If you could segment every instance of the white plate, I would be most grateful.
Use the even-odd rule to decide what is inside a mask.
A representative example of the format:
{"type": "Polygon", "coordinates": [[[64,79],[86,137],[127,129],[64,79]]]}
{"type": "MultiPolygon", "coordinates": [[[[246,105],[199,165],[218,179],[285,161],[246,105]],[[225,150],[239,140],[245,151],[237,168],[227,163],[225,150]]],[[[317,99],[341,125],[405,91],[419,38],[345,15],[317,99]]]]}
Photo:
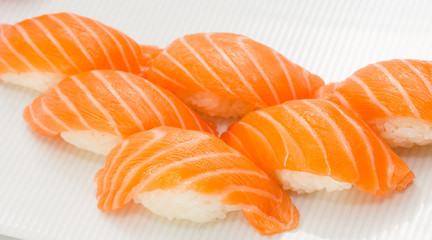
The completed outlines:
{"type": "MultiPolygon", "coordinates": [[[[196,32],[227,31],[241,33],[274,47],[293,61],[300,64],[329,81],[342,80],[355,70],[371,62],[393,58],[409,58],[432,59],[432,1],[343,1],[269,1],[231,0],[205,1],[201,0],[187,1],[136,1],[78,0],[70,1],[48,0],[0,0],[0,22],[12,23],[30,17],[50,12],[69,11],[92,17],[123,31],[142,43],[164,46],[181,35],[196,32]]],[[[0,191],[0,234],[29,239],[262,239],[248,224],[240,214],[231,214],[226,220],[205,224],[196,224],[186,221],[170,221],[152,214],[139,206],[133,205],[114,213],[102,213],[96,208],[94,173],[103,166],[103,158],[75,148],[58,139],[52,139],[34,134],[22,119],[22,110],[36,96],[32,92],[0,83],[0,191]]],[[[432,178],[432,147],[423,147],[397,151],[417,175],[415,183],[403,193],[392,194],[383,198],[372,196],[353,190],[337,193],[317,193],[306,195],[290,194],[301,214],[301,222],[297,230],[274,236],[270,239],[432,239],[432,191],[430,187],[432,178]]]]}

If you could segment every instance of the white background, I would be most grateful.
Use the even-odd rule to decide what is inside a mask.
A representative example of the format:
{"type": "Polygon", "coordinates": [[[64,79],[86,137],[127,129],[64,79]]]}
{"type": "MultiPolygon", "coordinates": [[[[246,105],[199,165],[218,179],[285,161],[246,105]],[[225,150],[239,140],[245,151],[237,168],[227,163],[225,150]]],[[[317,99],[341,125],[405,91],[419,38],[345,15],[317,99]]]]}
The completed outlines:
{"type": "MultiPolygon", "coordinates": [[[[339,0],[322,1],[300,0],[296,1],[272,0],[255,1],[247,0],[226,0],[208,1],[200,0],[162,1],[154,0],[138,1],[76,0],[72,1],[48,0],[0,0],[0,23],[14,23],[23,19],[51,12],[68,11],[94,18],[123,31],[141,43],[158,45],[163,47],[176,38],[187,33],[221,31],[241,33],[273,47],[295,62],[324,78],[327,82],[343,80],[357,69],[375,61],[397,58],[432,59],[432,1],[386,1],[364,0],[353,1],[339,0]]],[[[226,220],[202,225],[181,221],[169,221],[156,216],[137,206],[131,206],[116,213],[107,214],[99,212],[96,208],[94,174],[103,164],[103,158],[76,149],[57,139],[51,139],[33,134],[21,118],[23,108],[37,95],[30,91],[0,83],[0,209],[0,233],[26,239],[165,239],[171,238],[198,239],[260,239],[239,214],[232,214],[226,220]]],[[[432,193],[430,189],[432,165],[431,160],[432,148],[423,147],[397,151],[407,162],[417,175],[415,182],[406,192],[381,198],[367,195],[355,190],[338,193],[316,193],[302,196],[291,194],[302,216],[298,230],[273,237],[275,239],[432,239],[432,193]]]]}

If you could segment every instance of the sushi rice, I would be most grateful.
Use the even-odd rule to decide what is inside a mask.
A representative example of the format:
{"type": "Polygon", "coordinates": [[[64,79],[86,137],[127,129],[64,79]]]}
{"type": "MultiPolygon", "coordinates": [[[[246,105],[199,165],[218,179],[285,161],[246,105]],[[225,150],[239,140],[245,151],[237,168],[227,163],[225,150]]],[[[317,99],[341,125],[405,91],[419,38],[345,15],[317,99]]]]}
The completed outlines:
{"type": "Polygon", "coordinates": [[[92,130],[86,130],[82,131],[71,131],[63,132],[59,135],[67,142],[81,149],[87,150],[98,154],[106,156],[111,150],[113,148],[123,140],[119,137],[109,133],[96,131],[92,130]]]}
{"type": "Polygon", "coordinates": [[[199,222],[207,222],[225,218],[228,213],[232,211],[237,211],[241,209],[241,207],[236,205],[228,205],[224,204],[215,196],[211,196],[200,194],[194,191],[174,190],[164,190],[158,189],[156,190],[142,193],[134,198],[135,203],[139,203],[141,204],[154,213],[168,218],[169,219],[184,219],[199,222]]]}
{"type": "Polygon", "coordinates": [[[39,92],[46,93],[65,77],[66,75],[59,73],[54,73],[46,72],[42,73],[36,72],[28,72],[24,73],[8,73],[0,74],[0,79],[5,82],[22,86],[30,88],[39,92]]]}
{"type": "Polygon", "coordinates": [[[352,183],[341,182],[334,179],[328,176],[320,176],[310,173],[283,169],[281,170],[277,170],[276,172],[278,179],[281,183],[284,190],[289,190],[294,191],[298,193],[310,193],[315,191],[324,190],[324,189],[329,192],[336,191],[340,191],[352,188],[352,183]]]}
{"type": "Polygon", "coordinates": [[[432,144],[432,126],[426,123],[422,120],[408,117],[389,117],[385,118],[377,119],[369,123],[375,131],[377,131],[390,147],[411,147],[415,144],[419,145],[423,145],[432,144]]]}

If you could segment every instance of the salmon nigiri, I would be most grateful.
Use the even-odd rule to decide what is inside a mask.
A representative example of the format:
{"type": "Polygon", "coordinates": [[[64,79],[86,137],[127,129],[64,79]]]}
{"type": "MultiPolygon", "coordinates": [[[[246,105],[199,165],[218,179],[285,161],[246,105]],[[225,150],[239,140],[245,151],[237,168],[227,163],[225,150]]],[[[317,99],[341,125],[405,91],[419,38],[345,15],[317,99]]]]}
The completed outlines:
{"type": "Polygon", "coordinates": [[[419,60],[404,60],[396,59],[369,65],[357,71],[344,81],[336,83],[332,83],[322,88],[316,93],[317,97],[324,98],[339,104],[352,111],[359,117],[365,121],[384,138],[389,145],[393,147],[410,147],[414,144],[424,145],[432,143],[432,62],[419,60]]]}
{"type": "Polygon", "coordinates": [[[143,48],[133,40],[121,32],[92,19],[69,13],[55,13],[24,20],[14,25],[0,25],[0,80],[28,87],[45,93],[66,76],[86,71],[108,69],[120,70],[137,74],[149,66],[145,66],[147,57],[142,52],[143,48]]]}
{"type": "Polygon", "coordinates": [[[187,219],[198,222],[205,222],[226,217],[227,212],[240,210],[252,226],[261,234],[266,235],[278,233],[296,228],[299,222],[299,213],[286,193],[278,186],[276,182],[244,156],[231,148],[215,136],[208,133],[169,127],[158,127],[151,130],[138,133],[131,136],[112,150],[108,156],[104,167],[96,175],[98,205],[101,210],[108,211],[121,208],[133,200],[141,204],[154,213],[171,218],[187,219]]]}
{"type": "Polygon", "coordinates": [[[359,189],[371,194],[382,195],[393,189],[400,191],[406,188],[414,179],[414,175],[407,165],[386,145],[381,138],[377,137],[367,125],[352,113],[329,101],[318,100],[299,100],[289,101],[283,104],[259,110],[246,115],[240,122],[235,123],[222,135],[222,139],[231,146],[247,156],[268,173],[278,179],[284,188],[300,192],[310,192],[323,189],[330,191],[347,189],[353,185],[359,189]]]}
{"type": "Polygon", "coordinates": [[[156,57],[148,74],[149,80],[171,91],[193,108],[210,116],[227,117],[237,117],[259,108],[275,105],[293,99],[311,98],[312,92],[324,84],[321,78],[309,72],[303,68],[291,62],[273,49],[244,36],[231,33],[199,33],[185,36],[174,41],[156,57]]]}
{"type": "Polygon", "coordinates": [[[64,79],[47,94],[39,97],[25,109],[24,118],[36,133],[52,137],[59,135],[65,140],[81,148],[105,155],[117,144],[130,135],[144,130],[163,125],[195,130],[207,131],[216,135],[215,124],[201,118],[171,93],[133,74],[112,70],[96,70],[89,72],[81,73],[64,79]]]}

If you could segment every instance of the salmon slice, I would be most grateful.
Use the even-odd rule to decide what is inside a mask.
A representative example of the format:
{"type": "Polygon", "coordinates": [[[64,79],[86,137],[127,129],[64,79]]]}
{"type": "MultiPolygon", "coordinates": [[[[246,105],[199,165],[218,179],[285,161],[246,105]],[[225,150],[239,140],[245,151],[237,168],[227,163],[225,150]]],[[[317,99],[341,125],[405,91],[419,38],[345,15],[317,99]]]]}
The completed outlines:
{"type": "Polygon", "coordinates": [[[238,122],[230,126],[227,132],[223,133],[222,139],[229,145],[247,156],[268,173],[278,179],[284,188],[304,192],[309,192],[326,188],[328,190],[340,190],[350,187],[345,184],[352,184],[359,189],[371,194],[382,195],[393,189],[399,191],[405,189],[413,180],[415,176],[406,164],[361,120],[349,111],[329,101],[317,99],[315,100],[294,100],[275,106],[263,109],[250,113],[238,122]]]}
{"type": "Polygon", "coordinates": [[[415,144],[432,144],[432,63],[429,61],[396,59],[392,60],[371,64],[357,71],[344,81],[331,84],[320,89],[315,94],[317,98],[322,98],[330,100],[352,111],[359,117],[365,121],[375,130],[392,146],[398,146],[409,147],[415,144]]]}
{"type": "MultiPolygon", "coordinates": [[[[81,73],[64,79],[48,93],[38,98],[24,110],[24,118],[35,132],[52,137],[62,134],[63,138],[66,131],[69,135],[75,132],[81,133],[91,131],[89,135],[102,133],[115,139],[114,145],[129,135],[158,126],[170,126],[188,129],[206,131],[216,135],[216,125],[203,119],[190,109],[171,93],[133,74],[112,70],[96,70],[89,72],[81,73]]],[[[110,146],[107,150],[108,151],[114,146],[110,146]]]]}
{"type": "Polygon", "coordinates": [[[227,117],[236,117],[258,108],[275,105],[293,99],[310,98],[314,91],[324,84],[321,78],[296,65],[274,50],[245,36],[231,33],[198,33],[181,37],[173,42],[157,56],[148,74],[149,80],[173,92],[188,104],[197,110],[212,116],[227,117]],[[200,103],[202,98],[215,99],[221,103],[210,106],[200,103]]]}
{"type": "MultiPolygon", "coordinates": [[[[188,207],[200,217],[205,214],[205,207],[199,208],[193,208],[199,200],[182,202],[171,195],[170,200],[162,199],[166,194],[181,194],[185,192],[193,193],[197,196],[207,198],[206,202],[216,201],[228,206],[241,209],[245,217],[254,228],[262,235],[268,235],[278,233],[296,228],[299,222],[299,213],[286,193],[267,174],[257,167],[247,158],[231,148],[215,136],[208,133],[169,127],[158,127],[151,130],[142,132],[129,136],[125,141],[114,148],[108,156],[104,167],[96,175],[98,207],[105,212],[121,208],[133,200],[141,202],[150,209],[156,209],[162,202],[173,201],[177,204],[171,210],[169,204],[158,207],[169,208],[164,215],[171,217],[176,210],[182,214],[178,218],[194,219],[189,212],[180,208],[188,207]],[[156,198],[154,203],[149,204],[151,197],[156,198]]],[[[212,211],[216,211],[213,206],[212,211]]]]}
{"type": "Polygon", "coordinates": [[[0,33],[10,26],[9,24],[0,24],[0,33]]]}
{"type": "Polygon", "coordinates": [[[142,45],[141,47],[142,57],[140,65],[142,66],[142,70],[139,76],[146,78],[147,78],[148,72],[155,59],[163,50],[156,46],[150,45],[142,45]]]}
{"type": "Polygon", "coordinates": [[[33,88],[42,92],[46,92],[67,75],[72,75],[82,72],[94,70],[113,69],[138,74],[149,67],[140,65],[149,62],[142,60],[144,57],[139,44],[132,39],[116,29],[107,26],[95,20],[70,13],[49,14],[25,20],[13,25],[1,25],[0,30],[0,79],[9,82],[33,88]]]}

